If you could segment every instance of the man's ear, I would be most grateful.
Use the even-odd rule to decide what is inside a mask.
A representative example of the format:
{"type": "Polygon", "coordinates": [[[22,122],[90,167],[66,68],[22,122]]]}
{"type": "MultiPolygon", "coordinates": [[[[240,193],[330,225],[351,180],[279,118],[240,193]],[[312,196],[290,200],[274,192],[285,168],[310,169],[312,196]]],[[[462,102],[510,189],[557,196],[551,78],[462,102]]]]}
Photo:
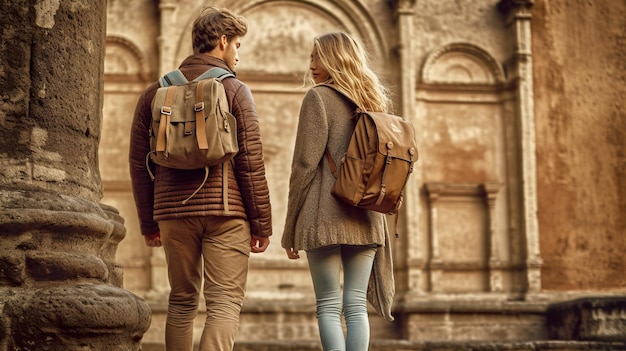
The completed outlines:
{"type": "Polygon", "coordinates": [[[228,39],[226,35],[222,35],[219,41],[220,47],[223,51],[228,45],[228,39]]]}

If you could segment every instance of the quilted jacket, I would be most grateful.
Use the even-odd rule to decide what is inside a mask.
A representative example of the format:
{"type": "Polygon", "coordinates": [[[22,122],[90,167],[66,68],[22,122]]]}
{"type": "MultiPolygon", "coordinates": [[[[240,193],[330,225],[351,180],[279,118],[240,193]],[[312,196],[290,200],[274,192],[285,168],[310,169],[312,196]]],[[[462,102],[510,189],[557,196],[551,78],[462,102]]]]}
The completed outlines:
{"type": "MultiPolygon", "coordinates": [[[[140,97],[137,104],[131,129],[129,157],[132,186],[142,234],[147,235],[159,231],[157,221],[202,216],[230,216],[247,219],[250,224],[251,234],[268,238],[272,233],[269,191],[266,179],[261,136],[258,116],[250,88],[236,78],[225,78],[223,82],[231,111],[237,122],[239,152],[228,165],[228,213],[224,208],[222,194],[222,166],[210,167],[208,180],[201,190],[184,205],[181,202],[191,195],[202,183],[205,173],[204,169],[194,170],[178,170],[151,164],[156,179],[151,180],[146,165],[146,156],[149,151],[149,129],[151,121],[151,102],[159,86],[156,82],[149,86],[140,97]]],[[[210,68],[221,67],[230,71],[223,60],[201,54],[194,54],[185,59],[179,67],[188,80],[192,80],[210,68]]]]}

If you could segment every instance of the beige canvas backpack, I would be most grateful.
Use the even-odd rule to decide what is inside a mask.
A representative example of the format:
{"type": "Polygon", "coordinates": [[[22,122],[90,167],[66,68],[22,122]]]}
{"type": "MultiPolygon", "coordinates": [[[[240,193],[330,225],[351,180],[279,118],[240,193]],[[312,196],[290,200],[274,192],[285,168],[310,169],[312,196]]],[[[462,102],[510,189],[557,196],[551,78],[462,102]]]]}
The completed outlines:
{"type": "MultiPolygon", "coordinates": [[[[234,77],[233,74],[224,69],[216,67],[207,71],[189,83],[179,70],[168,73],[159,80],[160,86],[152,102],[152,118],[150,132],[150,151],[146,158],[146,165],[152,178],[154,178],[149,166],[149,159],[159,165],[171,168],[188,170],[205,168],[205,176],[201,186],[182,203],[184,204],[196,194],[204,185],[208,177],[210,166],[222,164],[224,177],[225,189],[227,189],[227,174],[226,164],[238,151],[236,118],[230,112],[222,80],[227,77],[234,77]]],[[[228,210],[226,193],[224,195],[225,209],[228,210]]]]}

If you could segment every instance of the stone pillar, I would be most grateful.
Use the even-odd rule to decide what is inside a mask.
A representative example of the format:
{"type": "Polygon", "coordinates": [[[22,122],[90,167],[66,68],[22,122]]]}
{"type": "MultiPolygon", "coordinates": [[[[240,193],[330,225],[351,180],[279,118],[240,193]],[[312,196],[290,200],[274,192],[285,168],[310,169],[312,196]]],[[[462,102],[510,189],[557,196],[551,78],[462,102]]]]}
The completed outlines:
{"type": "Polygon", "coordinates": [[[509,31],[508,35],[513,46],[511,49],[512,55],[506,64],[509,75],[508,80],[517,82],[515,102],[515,110],[521,153],[519,163],[521,178],[521,198],[522,214],[521,223],[526,253],[526,279],[525,283],[528,293],[537,293],[541,291],[541,270],[542,262],[539,245],[539,234],[537,214],[537,179],[534,110],[531,24],[533,0],[501,0],[497,6],[504,18],[509,31]]]}
{"type": "MultiPolygon", "coordinates": [[[[177,0],[159,0],[160,25],[159,46],[159,76],[160,76],[178,67],[179,62],[176,62],[177,55],[176,46],[177,41],[171,39],[178,37],[181,27],[176,21],[178,6],[177,0]]],[[[189,34],[189,41],[191,38],[191,34],[189,34]]]]}
{"type": "MultiPolygon", "coordinates": [[[[176,16],[179,10],[177,0],[160,0],[159,5],[160,21],[158,42],[159,46],[158,77],[178,67],[179,62],[176,62],[176,41],[171,38],[177,38],[181,27],[176,21],[176,16]]],[[[170,289],[167,273],[167,268],[164,250],[161,249],[157,250],[152,250],[152,254],[150,261],[152,284],[151,289],[145,297],[152,306],[158,305],[160,309],[166,309],[167,305],[167,301],[170,289]]],[[[192,35],[189,34],[189,40],[192,35]]]]}
{"type": "MultiPolygon", "coordinates": [[[[418,241],[422,216],[422,208],[420,204],[420,188],[422,183],[420,159],[414,166],[414,171],[404,190],[404,197],[403,204],[399,212],[400,219],[397,228],[392,228],[393,232],[399,234],[399,238],[391,241],[394,245],[394,264],[396,272],[397,300],[404,299],[403,294],[409,294],[415,290],[424,290],[424,267],[425,253],[418,241]]],[[[396,31],[398,36],[395,48],[399,63],[397,70],[399,84],[398,105],[401,109],[395,112],[413,122],[415,129],[419,130],[420,119],[416,114],[415,102],[417,69],[415,60],[414,33],[415,8],[416,0],[396,0],[389,3],[394,6],[396,31]]],[[[396,221],[391,217],[388,221],[391,227],[396,221]]]]}
{"type": "Polygon", "coordinates": [[[126,234],[123,222],[116,209],[99,204],[102,194],[97,155],[101,124],[106,0],[38,0],[16,1],[2,0],[0,60],[4,63],[0,69],[0,350],[139,350],[142,337],[150,323],[150,311],[144,301],[122,288],[122,269],[115,261],[116,247],[126,234]]]}

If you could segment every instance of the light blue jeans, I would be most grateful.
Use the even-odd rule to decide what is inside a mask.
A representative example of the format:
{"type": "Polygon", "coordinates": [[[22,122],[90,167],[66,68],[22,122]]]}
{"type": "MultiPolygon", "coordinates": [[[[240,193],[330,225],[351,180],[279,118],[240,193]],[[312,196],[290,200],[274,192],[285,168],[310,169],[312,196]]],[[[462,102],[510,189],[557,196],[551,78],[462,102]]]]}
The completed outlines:
{"type": "Polygon", "coordinates": [[[307,257],[314,287],[316,299],[316,313],[321,340],[324,351],[365,351],[369,348],[370,331],[367,308],[366,293],[375,254],[377,249],[373,246],[333,245],[307,251],[307,257]],[[345,319],[347,332],[344,338],[344,334],[341,321],[342,311],[345,319]],[[342,266],[344,279],[343,286],[343,294],[341,288],[341,272],[342,266]]]}

